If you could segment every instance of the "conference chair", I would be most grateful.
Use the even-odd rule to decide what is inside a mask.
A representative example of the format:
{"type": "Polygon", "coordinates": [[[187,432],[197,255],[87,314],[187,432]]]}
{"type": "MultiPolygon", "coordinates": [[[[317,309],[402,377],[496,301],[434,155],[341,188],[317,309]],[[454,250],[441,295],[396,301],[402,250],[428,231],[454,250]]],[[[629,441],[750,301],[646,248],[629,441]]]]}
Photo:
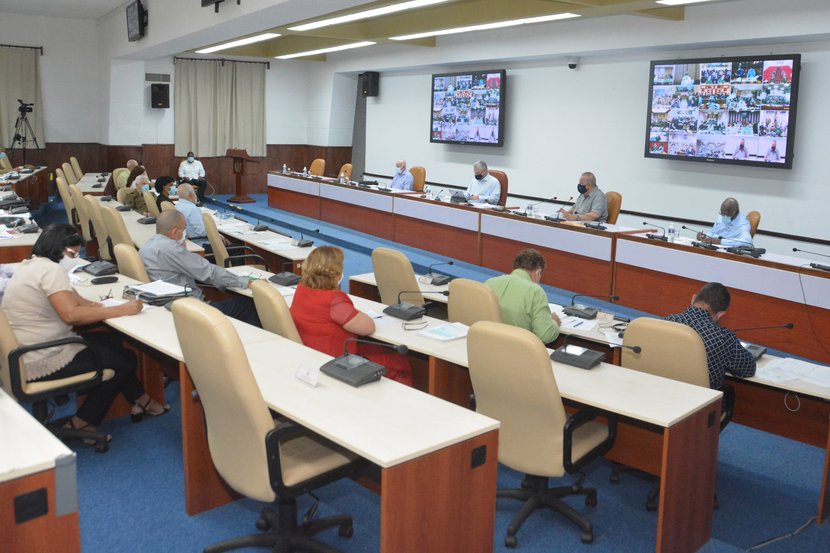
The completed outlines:
{"type": "Polygon", "coordinates": [[[65,177],[67,184],[77,184],[79,178],[74,172],[71,165],[67,162],[63,162],[61,167],[65,177]]]}
{"type": "Polygon", "coordinates": [[[119,203],[123,204],[127,204],[126,203],[127,188],[121,188],[116,190],[116,199],[119,203]]]}
{"type": "Polygon", "coordinates": [[[151,280],[148,274],[138,251],[133,247],[124,243],[119,243],[114,246],[114,255],[120,273],[128,277],[136,280],[142,283],[149,283],[151,280]]]}
{"type": "Polygon", "coordinates": [[[112,261],[112,253],[109,247],[109,239],[107,229],[104,223],[102,212],[102,206],[96,197],[91,195],[85,195],[84,199],[98,245],[98,258],[108,261],[112,261]]]}
{"type": "Polygon", "coordinates": [[[71,155],[70,160],[70,164],[77,179],[82,178],[84,174],[76,157],[71,155]]]}
{"type": "Polygon", "coordinates": [[[101,212],[103,221],[107,234],[107,246],[112,258],[115,259],[114,247],[118,244],[125,244],[136,249],[135,243],[130,235],[123,218],[120,213],[112,207],[108,206],[101,206],[101,212]]]}
{"type": "Polygon", "coordinates": [[[757,211],[750,211],[746,217],[750,224],[750,233],[752,237],[754,237],[761,219],[761,214],[757,211]]]}
{"type": "Polygon", "coordinates": [[[19,401],[31,404],[34,417],[61,440],[77,439],[88,445],[94,446],[97,452],[104,452],[108,450],[107,436],[96,431],[76,429],[64,425],[71,420],[71,416],[49,421],[49,400],[61,405],[68,403],[68,394],[85,391],[114,376],[114,372],[97,364],[89,367],[89,372],[78,375],[54,380],[27,382],[24,364],[21,356],[27,352],[71,344],[87,344],[81,337],[72,337],[21,347],[4,312],[0,309],[0,382],[6,392],[19,401]]]}
{"type": "Polygon", "coordinates": [[[150,191],[146,190],[141,192],[142,194],[148,211],[148,215],[156,218],[160,215],[160,211],[157,204],[155,195],[150,191]]]}
{"type": "Polygon", "coordinates": [[[338,174],[338,177],[343,176],[347,180],[351,180],[352,172],[353,167],[351,163],[346,163],[342,165],[338,174]]]}
{"type": "Polygon", "coordinates": [[[83,239],[86,244],[95,240],[87,205],[85,201],[82,193],[77,185],[68,185],[70,195],[80,226],[83,239]]]}
{"type": "Polygon", "coordinates": [[[476,398],[476,411],[499,421],[498,461],[516,471],[527,474],[521,489],[498,489],[496,497],[520,500],[525,503],[507,527],[505,547],[517,547],[516,535],[527,518],[538,509],[549,508],[562,514],[579,527],[583,543],[591,543],[593,539],[592,523],[560,498],[569,495],[585,495],[585,505],[595,506],[597,501],[596,489],[582,486],[585,478],[581,471],[588,463],[610,450],[616,437],[616,417],[594,410],[582,410],[568,417],[561,398],[546,347],[533,333],[519,327],[488,321],[480,321],[470,328],[467,347],[470,377],[476,398]],[[549,488],[549,478],[560,478],[567,473],[577,473],[581,476],[571,485],[549,488]],[[608,425],[592,421],[598,416],[608,417],[608,425]]]}
{"type": "Polygon", "coordinates": [[[413,178],[413,191],[419,192],[423,192],[426,180],[426,169],[422,166],[412,166],[409,170],[413,178]]]}
{"type": "Polygon", "coordinates": [[[607,223],[612,224],[616,224],[620,212],[622,197],[620,193],[613,191],[606,192],[607,210],[608,214],[607,219],[607,223]]]}
{"type": "Polygon", "coordinates": [[[490,170],[487,172],[500,182],[500,196],[498,201],[498,205],[505,206],[507,201],[508,193],[508,178],[507,174],[503,171],[497,170],[490,170]]]}
{"type": "Polygon", "coordinates": [[[67,223],[74,226],[77,226],[77,217],[74,204],[68,184],[64,177],[58,176],[56,179],[56,185],[67,215],[67,223]]]}
{"type": "MultiPolygon", "coordinates": [[[[267,547],[275,551],[333,552],[337,551],[310,537],[322,530],[338,525],[340,537],[351,537],[353,529],[351,516],[343,515],[297,524],[297,497],[347,476],[355,476],[363,464],[354,454],[320,437],[291,421],[273,419],[252,372],[245,350],[235,329],[226,316],[210,305],[193,298],[175,300],[172,309],[175,326],[185,362],[198,392],[204,411],[211,460],[225,483],[240,494],[258,501],[277,503],[277,513],[268,507],[261,512],[257,525],[264,533],[233,539],[205,548],[205,552],[216,553],[246,547],[267,547]]],[[[287,367],[271,367],[280,371],[287,367]]]]}
{"type": "Polygon", "coordinates": [[[126,187],[126,183],[129,177],[130,170],[124,167],[113,169],[112,176],[113,180],[116,190],[118,190],[126,187]]]}
{"type": "Polygon", "coordinates": [[[313,160],[310,166],[308,171],[309,175],[316,176],[324,176],[326,163],[325,159],[319,158],[313,160]]]}
{"type": "Polygon", "coordinates": [[[456,278],[449,282],[448,322],[460,322],[466,325],[470,326],[479,321],[501,322],[500,305],[494,292],[481,282],[460,278],[456,278]]]}
{"type": "Polygon", "coordinates": [[[169,201],[162,201],[161,203],[160,210],[163,211],[175,210],[175,204],[169,201]]]}
{"type": "Polygon", "coordinates": [[[13,170],[13,167],[7,152],[4,150],[0,149],[0,151],[7,155],[0,157],[0,170],[4,171],[9,171],[13,170]]]}
{"type": "Polygon", "coordinates": [[[259,255],[251,248],[247,246],[241,245],[226,246],[219,232],[214,218],[209,213],[202,213],[202,216],[206,231],[207,237],[212,249],[212,254],[207,254],[206,257],[212,255],[214,263],[219,266],[226,268],[232,266],[246,264],[249,260],[258,261],[259,263],[250,265],[253,268],[268,270],[267,263],[265,259],[259,255]]]}
{"type": "Polygon", "coordinates": [[[381,302],[388,305],[393,305],[401,301],[415,305],[423,306],[425,302],[422,294],[418,292],[420,288],[411,264],[407,257],[401,251],[380,247],[373,250],[372,255],[373,269],[380,295],[381,302]],[[402,294],[400,292],[410,292],[402,294]]]}
{"type": "Polygon", "coordinates": [[[251,287],[253,294],[253,298],[259,318],[264,329],[300,344],[304,344],[297,330],[288,306],[283,297],[271,283],[265,280],[257,280],[252,282],[251,287]]]}

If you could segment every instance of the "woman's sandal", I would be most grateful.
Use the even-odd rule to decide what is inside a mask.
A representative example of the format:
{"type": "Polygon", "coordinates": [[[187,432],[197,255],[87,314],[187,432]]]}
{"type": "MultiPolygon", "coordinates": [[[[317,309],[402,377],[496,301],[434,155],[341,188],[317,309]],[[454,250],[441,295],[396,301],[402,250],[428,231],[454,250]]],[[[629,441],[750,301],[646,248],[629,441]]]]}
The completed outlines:
{"type": "MultiPolygon", "coordinates": [[[[88,423],[81,426],[76,426],[71,418],[64,426],[64,428],[81,431],[87,431],[101,434],[104,438],[104,443],[110,443],[112,440],[112,435],[99,432],[97,428],[88,423]]],[[[85,445],[94,446],[98,444],[98,440],[91,438],[81,438],[81,440],[85,445]]]]}
{"type": "Polygon", "coordinates": [[[160,404],[163,409],[161,412],[153,413],[147,410],[147,408],[153,400],[149,397],[143,405],[135,401],[134,407],[140,410],[137,412],[131,412],[131,419],[134,424],[140,422],[145,414],[152,417],[162,416],[170,411],[170,405],[166,404],[160,404]]]}

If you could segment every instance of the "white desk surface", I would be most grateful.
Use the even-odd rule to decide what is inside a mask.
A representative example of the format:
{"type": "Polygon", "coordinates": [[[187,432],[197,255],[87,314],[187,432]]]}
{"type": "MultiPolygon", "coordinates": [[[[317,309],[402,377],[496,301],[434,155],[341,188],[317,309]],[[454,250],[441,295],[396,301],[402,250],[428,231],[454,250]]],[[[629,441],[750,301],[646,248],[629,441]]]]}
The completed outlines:
{"type": "Polygon", "coordinates": [[[0,482],[5,482],[54,468],[58,459],[64,457],[74,457],[75,453],[38,422],[13,398],[0,389],[0,442],[0,482]]]}
{"type": "Polygon", "coordinates": [[[292,261],[304,261],[315,246],[300,248],[291,244],[292,238],[270,230],[254,232],[251,224],[241,220],[233,218],[222,219],[217,216],[217,212],[202,207],[203,212],[213,215],[218,229],[221,233],[239,240],[249,245],[256,247],[292,261]]]}
{"type": "Polygon", "coordinates": [[[26,184],[27,179],[31,178],[35,175],[47,169],[45,167],[35,168],[32,173],[19,173],[19,168],[14,168],[11,170],[0,170],[0,186],[11,186],[13,187],[18,184],[26,184]],[[20,178],[13,180],[7,180],[6,175],[11,172],[18,172],[20,178]]]}
{"type": "MultiPolygon", "coordinates": [[[[442,294],[434,292],[448,291],[449,286],[448,284],[437,286],[430,284],[423,283],[418,281],[419,288],[426,300],[447,304],[448,302],[448,297],[442,294]]],[[[377,286],[377,282],[374,273],[372,272],[351,276],[349,279],[357,282],[374,286],[377,286]]],[[[416,281],[417,279],[419,275],[416,275],[416,281]]]]}
{"type": "Polygon", "coordinates": [[[78,182],[77,184],[82,194],[103,194],[106,187],[112,175],[108,175],[105,177],[99,177],[100,173],[85,173],[78,182]],[[105,179],[103,182],[98,182],[98,178],[105,179]],[[97,188],[93,185],[97,185],[100,184],[97,188]]]}
{"type": "MultiPolygon", "coordinates": [[[[771,382],[754,376],[744,379],[749,381],[769,387],[791,392],[807,395],[830,401],[830,388],[817,385],[813,383],[803,381],[798,379],[781,382],[771,382]]],[[[768,354],[766,354],[757,361],[757,369],[761,369],[777,358],[768,354]]],[[[830,370],[830,367],[810,363],[815,367],[819,367],[824,370],[830,370]]]]}

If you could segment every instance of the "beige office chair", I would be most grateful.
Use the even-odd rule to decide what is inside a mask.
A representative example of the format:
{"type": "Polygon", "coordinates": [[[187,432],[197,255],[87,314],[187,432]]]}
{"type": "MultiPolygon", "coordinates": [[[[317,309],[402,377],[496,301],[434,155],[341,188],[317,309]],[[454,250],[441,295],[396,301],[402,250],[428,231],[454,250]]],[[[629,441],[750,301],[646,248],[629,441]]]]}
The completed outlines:
{"type": "Polygon", "coordinates": [[[500,195],[498,205],[505,206],[508,195],[508,178],[507,174],[503,171],[497,170],[488,170],[488,173],[498,180],[500,183],[500,195]]]}
{"type": "Polygon", "coordinates": [[[175,206],[173,202],[167,201],[162,201],[160,210],[163,211],[175,210],[175,206]]]}
{"type": "Polygon", "coordinates": [[[85,242],[88,243],[95,240],[87,205],[81,192],[77,185],[69,185],[68,187],[74,208],[81,228],[81,232],[85,242]]]}
{"type": "Polygon", "coordinates": [[[135,243],[130,235],[123,218],[119,212],[112,207],[108,206],[101,206],[101,213],[103,221],[108,237],[107,242],[110,255],[115,259],[114,247],[118,244],[125,244],[136,249],[135,243]]]}
{"type": "Polygon", "coordinates": [[[113,180],[116,190],[122,189],[126,187],[126,183],[129,177],[130,172],[129,169],[123,167],[121,168],[117,168],[113,170],[112,175],[113,180]]]}
{"type": "Polygon", "coordinates": [[[351,180],[352,172],[353,167],[351,163],[346,163],[342,165],[337,177],[343,176],[347,180],[351,180]]]}
{"type": "Polygon", "coordinates": [[[308,171],[309,175],[318,176],[324,176],[326,163],[325,159],[319,158],[313,160],[310,166],[308,171]]]}
{"type": "Polygon", "coordinates": [[[406,256],[400,251],[382,247],[373,250],[372,255],[373,270],[379,291],[382,304],[393,305],[400,301],[420,306],[424,305],[424,299],[421,293],[403,293],[399,301],[398,296],[402,291],[409,292],[420,290],[412,265],[406,256]]]}
{"type": "Polygon", "coordinates": [[[4,312],[0,309],[0,383],[5,391],[19,401],[31,404],[34,417],[54,434],[62,440],[75,439],[82,440],[85,444],[94,446],[97,452],[105,452],[108,448],[107,436],[97,432],[63,427],[72,417],[63,417],[57,420],[49,420],[49,400],[75,392],[83,392],[114,376],[114,372],[99,365],[89,367],[89,372],[78,375],[54,380],[27,382],[24,364],[21,356],[27,351],[33,351],[71,343],[86,344],[84,340],[79,337],[40,343],[21,348],[12,328],[4,312]]]}
{"type": "Polygon", "coordinates": [[[610,450],[616,437],[616,420],[613,415],[590,410],[583,411],[567,416],[544,344],[531,332],[514,326],[482,320],[471,327],[468,336],[468,355],[470,376],[476,399],[476,411],[500,421],[498,452],[498,462],[526,475],[523,489],[498,490],[497,497],[515,499],[526,502],[508,526],[505,545],[512,548],[517,545],[516,534],[526,519],[537,509],[550,508],[564,515],[582,530],[581,539],[585,544],[593,541],[592,524],[560,498],[569,494],[586,495],[585,503],[589,506],[596,506],[596,490],[582,486],[584,475],[570,486],[548,488],[548,479],[562,477],[567,473],[580,472],[586,464],[610,450]],[[592,422],[599,415],[608,417],[609,425],[592,422]]]}
{"type": "Polygon", "coordinates": [[[304,344],[297,330],[288,306],[283,297],[270,282],[263,280],[252,281],[251,287],[254,301],[258,315],[264,329],[300,344],[304,344]]]}
{"type": "Polygon", "coordinates": [[[424,188],[426,180],[426,172],[424,166],[414,166],[408,169],[413,178],[413,191],[422,192],[424,188]]]}
{"type": "Polygon", "coordinates": [[[620,193],[613,191],[606,192],[607,210],[607,223],[612,224],[616,224],[620,212],[622,197],[620,193]]]}
{"type": "Polygon", "coordinates": [[[750,211],[746,216],[750,224],[750,233],[753,238],[755,235],[761,219],[761,214],[757,211],[750,211]]]}
{"type": "Polygon", "coordinates": [[[71,155],[70,160],[70,164],[77,179],[80,179],[84,174],[76,157],[71,155]]]}
{"type": "Polygon", "coordinates": [[[95,238],[98,244],[98,258],[108,261],[112,261],[112,253],[109,247],[109,239],[107,229],[104,223],[101,204],[95,196],[87,195],[84,198],[95,235],[95,238]]]}
{"type": "Polygon", "coordinates": [[[160,213],[156,200],[156,197],[151,191],[145,190],[142,193],[149,216],[158,217],[160,213]]]}
{"type": "Polygon", "coordinates": [[[214,263],[219,266],[225,268],[232,266],[247,264],[252,261],[257,263],[250,263],[253,268],[268,270],[267,263],[264,258],[259,255],[251,248],[247,246],[241,245],[226,246],[219,232],[214,219],[209,213],[201,213],[209,242],[213,251],[212,255],[214,263]]]}
{"type": "Polygon", "coordinates": [[[123,204],[127,204],[126,203],[127,188],[121,188],[116,190],[116,199],[119,203],[123,204]]]}
{"type": "MultiPolygon", "coordinates": [[[[298,525],[296,498],[312,490],[344,477],[355,475],[361,466],[357,456],[289,421],[274,421],[252,373],[245,350],[236,331],[226,316],[210,305],[193,298],[175,300],[172,309],[175,326],[185,362],[198,392],[204,411],[211,460],[224,481],[238,493],[262,502],[278,502],[278,514],[269,508],[263,510],[256,526],[266,533],[229,540],[205,549],[216,552],[247,547],[267,547],[274,550],[333,551],[310,537],[323,529],[339,525],[339,536],[350,537],[353,531],[351,517],[344,515],[331,517],[298,525]]],[[[288,367],[272,367],[281,371],[288,367]]]]}
{"type": "Polygon", "coordinates": [[[138,251],[133,247],[127,244],[122,243],[114,245],[114,255],[117,262],[119,273],[143,283],[149,283],[151,280],[148,274],[138,251]]]}
{"type": "Polygon", "coordinates": [[[67,184],[77,184],[79,178],[74,172],[71,165],[67,162],[63,162],[61,167],[65,177],[67,184]]]}
{"type": "Polygon", "coordinates": [[[78,218],[76,212],[72,196],[68,185],[64,177],[58,176],[55,180],[59,195],[63,203],[66,212],[68,224],[76,226],[78,222],[78,218]]]}
{"type": "Polygon", "coordinates": [[[13,166],[8,156],[8,152],[0,148],[0,152],[7,154],[0,158],[0,171],[9,171],[13,170],[13,166]]]}
{"type": "Polygon", "coordinates": [[[448,322],[460,322],[469,326],[479,321],[501,322],[500,305],[494,292],[483,283],[463,278],[457,278],[449,282],[448,322]]]}

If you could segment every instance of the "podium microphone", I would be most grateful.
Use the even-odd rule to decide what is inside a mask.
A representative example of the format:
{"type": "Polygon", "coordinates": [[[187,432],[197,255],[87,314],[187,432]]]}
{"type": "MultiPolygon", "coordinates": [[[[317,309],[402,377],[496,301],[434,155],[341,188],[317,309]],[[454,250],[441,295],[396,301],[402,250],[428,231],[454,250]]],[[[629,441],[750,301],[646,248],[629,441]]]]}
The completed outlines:
{"type": "MultiPolygon", "coordinates": [[[[792,252],[799,252],[806,253],[823,257],[830,258],[830,255],[823,254],[793,247],[792,252]]],[[[830,266],[811,262],[809,267],[826,271],[830,271],[830,266]]]]}
{"type": "Polygon", "coordinates": [[[658,228],[662,230],[662,235],[658,235],[651,233],[646,233],[646,237],[650,239],[654,239],[664,241],[668,241],[666,234],[666,230],[665,227],[644,221],[643,222],[643,226],[653,226],[658,228]]]}
{"type": "Polygon", "coordinates": [[[454,261],[450,260],[451,261],[435,263],[428,266],[428,276],[432,276],[431,284],[439,286],[446,284],[454,278],[448,275],[438,274],[434,274],[432,270],[433,267],[445,265],[454,265],[454,261]]]}
{"type": "Polygon", "coordinates": [[[567,315],[574,316],[585,319],[595,319],[599,311],[596,308],[574,303],[575,299],[578,297],[586,297],[606,299],[613,303],[615,301],[619,300],[619,296],[613,295],[596,295],[576,294],[572,296],[572,301],[571,305],[563,308],[563,313],[567,315]]]}
{"type": "Polygon", "coordinates": [[[750,331],[755,330],[778,329],[794,329],[794,323],[786,323],[781,325],[768,326],[756,327],[751,327],[734,329],[733,332],[750,331]]]}

